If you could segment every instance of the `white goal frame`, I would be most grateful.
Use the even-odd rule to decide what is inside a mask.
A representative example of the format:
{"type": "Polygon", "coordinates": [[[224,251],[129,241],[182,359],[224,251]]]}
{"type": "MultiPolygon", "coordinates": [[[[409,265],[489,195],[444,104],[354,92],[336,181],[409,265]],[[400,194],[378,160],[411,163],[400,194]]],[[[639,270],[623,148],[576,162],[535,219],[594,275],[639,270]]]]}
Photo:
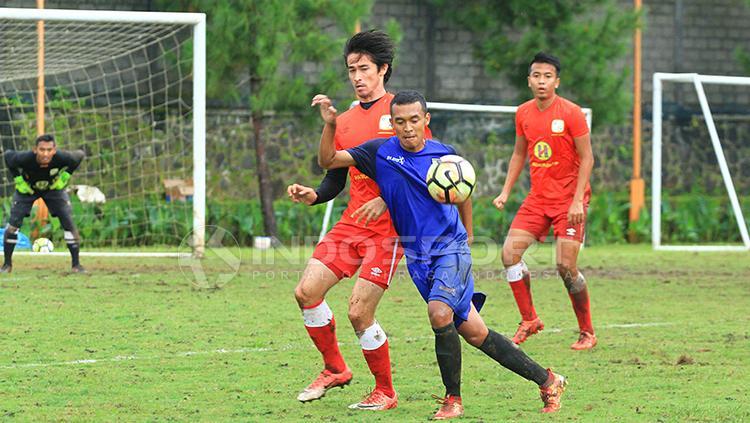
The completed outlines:
{"type": "MultiPolygon", "coordinates": [[[[202,13],[133,12],[125,11],[51,9],[16,8],[0,8],[0,18],[4,19],[36,21],[106,22],[129,23],[145,23],[193,25],[193,103],[192,107],[193,119],[193,181],[194,185],[192,243],[194,256],[203,257],[205,247],[206,189],[206,148],[205,143],[206,123],[206,15],[202,13]]],[[[81,255],[134,256],[158,256],[162,257],[179,256],[181,253],[172,253],[144,252],[140,253],[112,252],[103,253],[81,252],[81,255]]]]}
{"type": "MultiPolygon", "coordinates": [[[[518,106],[488,105],[467,104],[455,103],[427,102],[427,106],[428,110],[457,111],[485,113],[508,114],[515,114],[518,106]]],[[[328,202],[321,229],[319,236],[319,242],[323,239],[328,230],[333,209],[335,198],[328,202]]],[[[590,131],[592,127],[592,110],[589,108],[581,108],[586,118],[589,129],[590,131]]],[[[359,103],[354,101],[352,107],[359,103]]]]}
{"type": "Polygon", "coordinates": [[[653,121],[652,140],[653,154],[652,177],[652,242],[654,250],[685,251],[750,251],[750,238],[737,195],[708,103],[702,84],[717,84],[750,86],[750,77],[742,77],[707,75],[702,75],[695,73],[658,73],[653,73],[653,121]],[[697,95],[723,179],[744,245],[661,245],[661,215],[662,193],[661,185],[662,171],[662,85],[663,81],[693,84],[697,95]]]}

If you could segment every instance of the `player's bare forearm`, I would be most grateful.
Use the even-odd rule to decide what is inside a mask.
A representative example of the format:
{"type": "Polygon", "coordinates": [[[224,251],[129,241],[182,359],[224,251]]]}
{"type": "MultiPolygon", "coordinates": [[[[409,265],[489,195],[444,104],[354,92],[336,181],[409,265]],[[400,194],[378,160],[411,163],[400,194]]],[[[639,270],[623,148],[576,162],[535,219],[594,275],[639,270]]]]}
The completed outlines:
{"type": "Polygon", "coordinates": [[[586,187],[590,179],[594,164],[594,158],[591,146],[590,135],[587,134],[583,136],[575,138],[574,140],[576,148],[580,161],[576,188],[573,200],[575,202],[582,202],[586,187]]]}
{"type": "Polygon", "coordinates": [[[511,190],[521,173],[526,159],[528,143],[525,136],[517,135],[514,146],[514,150],[508,167],[508,171],[501,195],[509,196],[511,190]]]}
{"type": "Polygon", "coordinates": [[[467,232],[469,245],[471,245],[473,241],[473,229],[472,206],[472,202],[470,197],[467,200],[457,205],[459,213],[460,218],[467,232]]]}
{"type": "Polygon", "coordinates": [[[328,169],[334,158],[336,152],[334,140],[334,136],[336,128],[336,123],[326,123],[323,129],[319,145],[318,164],[323,168],[328,169]]]}
{"type": "Polygon", "coordinates": [[[514,151],[509,164],[508,171],[505,182],[503,186],[502,193],[508,196],[519,177],[523,169],[523,167],[526,157],[525,150],[522,154],[514,151]]]}
{"type": "Polygon", "coordinates": [[[331,161],[324,166],[322,166],[326,169],[335,169],[348,167],[352,166],[356,166],[356,162],[348,151],[340,150],[341,151],[336,151],[331,161]]]}

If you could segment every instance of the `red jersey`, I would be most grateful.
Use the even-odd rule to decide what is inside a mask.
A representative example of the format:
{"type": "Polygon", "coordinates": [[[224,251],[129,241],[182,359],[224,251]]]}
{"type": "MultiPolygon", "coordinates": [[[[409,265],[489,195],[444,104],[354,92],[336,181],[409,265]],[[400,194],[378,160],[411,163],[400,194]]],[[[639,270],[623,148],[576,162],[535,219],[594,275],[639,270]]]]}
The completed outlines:
{"type": "MultiPolygon", "coordinates": [[[[390,122],[390,105],[394,95],[387,92],[384,97],[378,100],[368,109],[357,106],[350,109],[338,116],[336,121],[337,125],[334,137],[336,149],[341,150],[352,148],[372,139],[389,137],[395,135],[394,131],[390,122]]],[[[380,195],[380,190],[374,181],[354,167],[349,167],[350,189],[350,200],[347,207],[342,216],[341,222],[364,227],[363,223],[357,224],[351,214],[361,206],[372,199],[380,195]]],[[[383,215],[368,224],[366,227],[379,234],[389,236],[396,236],[388,210],[383,215]]]]}
{"type": "MultiPolygon", "coordinates": [[[[531,190],[528,194],[551,200],[563,200],[573,198],[576,189],[580,160],[573,139],[588,134],[589,130],[584,114],[579,106],[557,95],[550,107],[540,112],[534,99],[528,101],[519,106],[516,113],[516,135],[525,137],[527,141],[531,180],[531,190]]],[[[590,194],[590,186],[587,182],[585,193],[590,194]]]]}
{"type": "MultiPolygon", "coordinates": [[[[346,111],[337,117],[334,138],[336,150],[342,150],[352,148],[372,139],[387,138],[395,135],[390,120],[390,107],[394,94],[387,93],[367,109],[357,106],[346,111]]],[[[351,214],[364,204],[376,197],[380,196],[380,190],[374,181],[354,167],[349,167],[350,189],[350,201],[340,221],[357,226],[364,227],[363,223],[356,223],[356,219],[351,217],[351,214]]],[[[367,228],[379,234],[389,236],[397,236],[392,224],[389,212],[387,210],[383,215],[368,224],[367,228]]],[[[425,132],[425,138],[432,138],[428,127],[425,132]]]]}

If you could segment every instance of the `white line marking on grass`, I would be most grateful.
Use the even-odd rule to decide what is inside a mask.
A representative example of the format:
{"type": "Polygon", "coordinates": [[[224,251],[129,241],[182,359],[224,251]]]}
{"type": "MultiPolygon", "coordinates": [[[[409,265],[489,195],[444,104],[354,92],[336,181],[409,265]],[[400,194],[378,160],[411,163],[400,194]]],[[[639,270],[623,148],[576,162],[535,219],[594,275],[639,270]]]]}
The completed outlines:
{"type": "MultiPolygon", "coordinates": [[[[282,347],[261,347],[230,349],[226,349],[222,348],[213,350],[180,352],[171,354],[144,356],[132,355],[119,355],[111,358],[91,359],[85,359],[55,362],[37,363],[23,363],[0,365],[0,369],[10,369],[41,368],[59,366],[65,366],[86,365],[102,363],[113,363],[127,361],[135,361],[158,360],[209,355],[236,354],[240,354],[274,352],[292,350],[296,350],[308,347],[301,344],[290,344],[282,347]]],[[[647,322],[645,323],[635,323],[600,325],[596,327],[601,328],[623,328],[623,329],[648,327],[667,326],[675,324],[671,322],[647,322]]],[[[429,336],[421,337],[408,337],[400,338],[404,341],[414,341],[431,340],[435,338],[429,336]]],[[[574,330],[578,328],[548,328],[543,332],[552,333],[558,333],[563,331],[574,330]]],[[[339,342],[339,345],[347,346],[359,345],[359,342],[339,342]]],[[[398,342],[399,338],[394,337],[393,340],[398,342]]]]}
{"type": "MultiPolygon", "coordinates": [[[[618,324],[600,325],[596,325],[596,328],[614,329],[621,328],[637,328],[648,327],[667,326],[675,324],[671,322],[647,322],[645,323],[638,323],[618,324]]],[[[564,331],[571,330],[575,330],[579,328],[567,328],[563,329],[559,328],[550,328],[543,330],[543,332],[558,333],[564,331]]]]}

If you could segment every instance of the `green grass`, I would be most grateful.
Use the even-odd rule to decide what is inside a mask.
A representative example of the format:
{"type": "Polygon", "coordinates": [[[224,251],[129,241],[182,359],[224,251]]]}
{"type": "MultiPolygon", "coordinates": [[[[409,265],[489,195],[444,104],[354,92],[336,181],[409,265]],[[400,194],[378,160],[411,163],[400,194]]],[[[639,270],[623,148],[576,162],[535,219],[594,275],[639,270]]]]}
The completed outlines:
{"type": "MultiPolygon", "coordinates": [[[[342,351],[356,378],[348,388],[331,390],[323,400],[301,405],[295,397],[320,369],[320,359],[306,335],[292,292],[311,250],[297,249],[273,253],[243,250],[240,272],[221,289],[197,289],[191,272],[180,268],[177,259],[83,258],[91,275],[65,275],[69,265],[67,257],[18,256],[12,274],[0,277],[0,419],[26,421],[349,421],[426,421],[437,408],[429,395],[442,393],[425,306],[403,270],[382,302],[377,316],[390,337],[395,384],[400,396],[399,408],[383,413],[354,412],[345,408],[370,390],[372,380],[345,314],[352,281],[343,281],[327,298],[337,317],[342,351]]],[[[592,351],[576,352],[567,348],[576,339],[575,318],[562,284],[554,275],[553,250],[546,247],[530,252],[526,260],[534,273],[534,302],[548,329],[523,344],[523,349],[538,362],[570,377],[560,414],[541,415],[537,387],[497,365],[481,353],[464,343],[463,394],[467,421],[709,422],[750,420],[750,312],[750,253],[653,253],[648,246],[597,246],[584,249],[580,262],[589,282],[599,345],[592,351]]],[[[490,295],[482,315],[490,327],[511,336],[519,319],[511,293],[498,270],[497,248],[475,250],[478,289],[490,295]]],[[[232,270],[214,256],[203,263],[209,279],[232,270]]]]}

